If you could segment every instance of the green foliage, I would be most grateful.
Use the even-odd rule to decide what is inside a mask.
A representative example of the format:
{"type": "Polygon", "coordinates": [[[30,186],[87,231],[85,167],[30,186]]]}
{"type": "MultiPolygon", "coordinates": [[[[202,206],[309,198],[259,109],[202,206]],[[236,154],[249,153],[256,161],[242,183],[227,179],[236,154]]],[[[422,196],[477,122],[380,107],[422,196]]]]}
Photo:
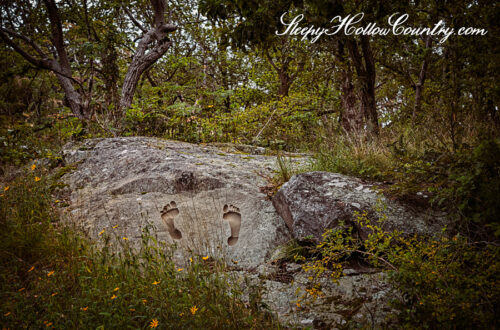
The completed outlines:
{"type": "Polygon", "coordinates": [[[51,157],[54,144],[56,144],[60,141],[58,135],[50,137],[46,134],[46,130],[50,129],[51,123],[51,119],[42,124],[36,125],[28,120],[18,120],[11,118],[3,123],[7,124],[0,128],[0,164],[3,171],[3,165],[12,165],[19,166],[24,164],[30,160],[36,158],[51,157]]]}
{"type": "Polygon", "coordinates": [[[393,305],[399,312],[397,319],[399,325],[405,328],[434,328],[438,327],[453,328],[466,328],[472,324],[478,328],[488,328],[497,323],[498,309],[497,303],[500,298],[500,290],[497,284],[500,279],[500,248],[493,244],[475,243],[460,235],[449,238],[445,230],[434,237],[406,237],[398,232],[388,232],[382,229],[381,225],[375,224],[364,214],[358,214],[355,221],[357,225],[369,231],[368,239],[362,241],[352,233],[353,226],[342,226],[337,229],[325,232],[324,239],[317,247],[321,255],[304,265],[305,270],[315,272],[317,276],[328,272],[334,281],[342,276],[343,266],[353,257],[361,258],[373,266],[387,270],[391,282],[400,293],[399,298],[393,299],[393,305]]]}
{"type": "Polygon", "coordinates": [[[441,326],[448,328],[465,328],[473,324],[477,328],[489,328],[498,322],[498,308],[497,303],[500,298],[500,291],[498,287],[500,264],[500,249],[494,245],[482,246],[469,240],[463,236],[457,235],[450,239],[443,235],[432,239],[424,240],[416,237],[404,239],[400,238],[400,247],[394,251],[386,250],[390,261],[397,266],[398,270],[391,273],[391,279],[405,299],[399,301],[395,301],[395,305],[402,313],[398,316],[403,324],[419,326],[426,328],[441,326]]]}
{"type": "Polygon", "coordinates": [[[318,99],[313,98],[305,99],[299,94],[255,106],[244,111],[239,109],[229,111],[224,107],[222,95],[229,95],[220,90],[220,94],[212,95],[213,100],[207,100],[192,106],[185,102],[175,103],[169,106],[153,106],[149,103],[142,104],[137,103],[127,110],[124,120],[124,135],[147,135],[158,136],[191,142],[230,142],[262,145],[276,149],[299,149],[317,137],[309,132],[318,126],[318,117],[313,109],[318,99]]]}
{"type": "Polygon", "coordinates": [[[444,209],[457,219],[456,229],[472,237],[476,236],[485,239],[500,235],[500,205],[497,198],[500,193],[500,145],[498,139],[486,138],[478,140],[476,146],[465,144],[455,152],[439,149],[432,144],[431,138],[418,137],[418,143],[402,137],[406,134],[402,133],[397,141],[388,143],[388,137],[383,137],[378,140],[373,140],[341,134],[333,138],[324,138],[315,156],[315,160],[312,169],[335,172],[392,183],[383,187],[386,193],[404,200],[431,205],[444,209]],[[417,193],[428,195],[427,201],[415,201],[417,193]]]}
{"type": "Polygon", "coordinates": [[[95,123],[86,123],[72,116],[66,111],[61,111],[61,113],[48,114],[46,118],[39,120],[35,117],[30,115],[22,116],[1,117],[2,123],[0,126],[0,174],[10,166],[21,166],[32,160],[44,158],[49,161],[51,165],[55,165],[62,160],[57,154],[61,147],[67,142],[73,140],[79,140],[90,137],[97,137],[108,136],[110,135],[95,123]]]}
{"type": "MultiPolygon", "coordinates": [[[[81,138],[84,133],[84,123],[76,117],[69,117],[65,119],[67,120],[62,120],[56,121],[54,125],[56,130],[60,134],[60,138],[64,141],[68,140],[74,137],[79,137],[81,138]]],[[[64,115],[60,115],[61,117],[64,115]]]]}
{"type": "Polygon", "coordinates": [[[466,149],[461,151],[455,158],[448,171],[450,184],[437,195],[452,205],[467,222],[462,226],[475,225],[486,226],[490,232],[486,234],[486,237],[492,234],[497,237],[500,236],[500,204],[497,199],[500,194],[500,142],[497,140],[486,139],[471,151],[466,149]]]}
{"type": "Polygon", "coordinates": [[[52,326],[56,328],[116,328],[123,327],[144,328],[153,327],[157,320],[159,328],[192,328],[217,329],[279,327],[267,313],[256,304],[248,306],[239,299],[240,290],[236,287],[231,291],[230,277],[223,272],[224,266],[216,261],[193,255],[184,266],[175,266],[169,247],[160,243],[147,230],[143,230],[142,243],[139,250],[131,247],[126,240],[116,234],[104,232],[97,245],[88,241],[59,220],[55,209],[59,201],[52,201],[48,186],[50,182],[43,170],[36,168],[2,188],[0,199],[0,323],[7,328],[43,328],[52,326]]]}
{"type": "Polygon", "coordinates": [[[165,129],[165,122],[166,116],[160,111],[153,110],[145,111],[134,104],[130,108],[126,110],[125,116],[123,120],[124,124],[125,135],[140,135],[145,136],[160,135],[165,129]]]}

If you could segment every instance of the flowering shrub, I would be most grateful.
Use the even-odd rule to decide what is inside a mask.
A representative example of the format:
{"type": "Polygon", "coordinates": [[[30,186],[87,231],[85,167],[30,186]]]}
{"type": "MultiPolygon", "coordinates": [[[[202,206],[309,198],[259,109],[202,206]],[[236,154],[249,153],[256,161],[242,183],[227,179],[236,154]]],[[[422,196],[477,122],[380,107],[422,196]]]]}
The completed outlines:
{"type": "Polygon", "coordinates": [[[487,328],[496,323],[498,315],[498,302],[500,298],[500,246],[483,242],[472,242],[464,236],[457,234],[451,237],[445,231],[434,237],[407,237],[396,231],[392,232],[384,231],[380,226],[371,224],[366,213],[357,214],[356,223],[371,231],[367,239],[363,241],[352,234],[352,227],[342,226],[338,229],[325,231],[324,240],[316,247],[321,253],[319,257],[305,264],[304,269],[318,275],[328,272],[334,281],[342,275],[343,268],[350,258],[361,257],[373,266],[387,271],[391,282],[401,294],[399,299],[394,299],[393,304],[399,311],[398,320],[401,325],[412,327],[434,328],[442,326],[449,328],[466,328],[472,325],[477,328],[487,328]]]}

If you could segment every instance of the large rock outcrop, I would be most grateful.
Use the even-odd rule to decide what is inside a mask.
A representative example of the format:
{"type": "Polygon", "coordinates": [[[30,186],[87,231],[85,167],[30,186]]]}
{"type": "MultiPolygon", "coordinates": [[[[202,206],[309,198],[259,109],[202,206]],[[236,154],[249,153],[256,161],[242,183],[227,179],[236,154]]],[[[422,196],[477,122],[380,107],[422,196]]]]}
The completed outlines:
{"type": "Polygon", "coordinates": [[[288,230],[271,203],[259,189],[267,184],[262,175],[272,176],[276,157],[261,155],[251,155],[237,151],[230,153],[211,146],[199,146],[186,143],[149,138],[132,137],[128,138],[96,139],[88,140],[81,144],[65,146],[63,151],[66,164],[77,163],[77,170],[62,177],[72,192],[66,214],[92,237],[97,238],[103,230],[120,238],[126,237],[130,242],[139,242],[142,228],[149,226],[158,234],[159,239],[178,246],[177,257],[187,259],[187,251],[233,260],[246,269],[255,267],[262,263],[278,244],[286,242],[289,238],[288,230]]]}
{"type": "Polygon", "coordinates": [[[365,183],[358,179],[339,174],[326,172],[309,172],[294,176],[286,183],[280,189],[273,199],[273,204],[288,226],[294,238],[301,240],[308,238],[313,238],[317,241],[322,240],[322,234],[328,229],[336,228],[341,222],[354,226],[363,239],[369,233],[355,223],[355,210],[359,213],[367,212],[368,218],[379,222],[383,229],[390,231],[397,230],[409,235],[418,234],[432,234],[439,230],[443,224],[445,217],[434,212],[415,211],[398,202],[386,198],[378,192],[372,183],[365,183]]]}
{"type": "MultiPolygon", "coordinates": [[[[439,228],[439,219],[435,215],[415,212],[378,194],[373,186],[357,179],[337,174],[322,172],[310,172],[297,175],[284,184],[271,202],[265,193],[269,183],[263,178],[273,176],[276,163],[276,157],[263,155],[264,150],[260,148],[220,145],[216,146],[198,145],[152,138],[133,137],[129,138],[93,139],[77,144],[68,144],[63,149],[66,164],[74,164],[76,169],[62,177],[68,185],[68,206],[62,209],[65,217],[78,225],[92,237],[98,239],[103,232],[138,245],[144,227],[148,227],[163,241],[174,245],[176,262],[187,262],[190,252],[224,259],[230,264],[241,266],[243,270],[231,272],[234,283],[250,298],[254,289],[261,290],[262,302],[272,309],[283,323],[295,327],[335,328],[367,326],[386,327],[386,315],[392,313],[387,301],[395,292],[387,282],[384,273],[375,274],[372,270],[344,269],[346,275],[335,284],[326,277],[317,278],[314,288],[319,290],[311,293],[313,275],[302,270],[300,265],[281,260],[279,247],[293,237],[303,239],[311,236],[318,240],[326,229],[335,227],[342,221],[352,224],[354,211],[367,211],[371,218],[386,218],[385,229],[398,229],[407,233],[431,233],[439,228]]],[[[304,165],[307,159],[292,157],[287,165],[304,165]]]]}

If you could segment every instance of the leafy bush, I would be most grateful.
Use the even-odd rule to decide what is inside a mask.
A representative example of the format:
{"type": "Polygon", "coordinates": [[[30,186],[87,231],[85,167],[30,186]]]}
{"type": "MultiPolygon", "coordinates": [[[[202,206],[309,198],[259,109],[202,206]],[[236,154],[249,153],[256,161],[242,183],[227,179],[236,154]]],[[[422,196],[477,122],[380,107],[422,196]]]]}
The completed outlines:
{"type": "Polygon", "coordinates": [[[500,249],[497,245],[472,242],[465,237],[458,234],[449,239],[444,231],[435,237],[406,237],[397,232],[386,232],[376,225],[372,225],[365,212],[357,216],[356,223],[372,231],[364,242],[352,234],[352,227],[341,227],[336,230],[329,230],[324,235],[324,240],[316,247],[321,253],[320,257],[305,264],[304,268],[308,271],[313,271],[318,275],[328,272],[335,281],[342,275],[343,266],[353,257],[361,257],[373,266],[386,270],[393,285],[400,293],[400,298],[392,300],[394,307],[399,311],[398,320],[400,325],[409,328],[469,328],[472,324],[476,328],[491,328],[498,324],[498,302],[500,298],[500,289],[497,284],[500,279],[500,249]]]}
{"type": "Polygon", "coordinates": [[[500,194],[500,141],[490,139],[484,141],[471,151],[469,150],[464,150],[455,157],[455,161],[450,164],[449,175],[449,183],[447,187],[440,192],[439,196],[450,203],[459,214],[465,219],[465,223],[461,224],[462,228],[475,224],[475,228],[470,228],[473,233],[481,233],[481,227],[484,226],[490,231],[481,236],[500,236],[500,203],[498,202],[500,194]]]}
{"type": "Polygon", "coordinates": [[[137,103],[127,110],[124,122],[125,135],[139,135],[160,136],[194,143],[221,142],[228,142],[254,144],[280,149],[294,150],[304,146],[308,142],[312,142],[316,137],[310,133],[318,126],[318,118],[314,110],[314,105],[317,100],[312,98],[303,99],[301,95],[287,97],[247,108],[228,108],[222,105],[221,97],[229,94],[220,92],[216,95],[209,95],[213,100],[207,100],[191,105],[184,102],[180,102],[169,105],[157,105],[137,103]]]}

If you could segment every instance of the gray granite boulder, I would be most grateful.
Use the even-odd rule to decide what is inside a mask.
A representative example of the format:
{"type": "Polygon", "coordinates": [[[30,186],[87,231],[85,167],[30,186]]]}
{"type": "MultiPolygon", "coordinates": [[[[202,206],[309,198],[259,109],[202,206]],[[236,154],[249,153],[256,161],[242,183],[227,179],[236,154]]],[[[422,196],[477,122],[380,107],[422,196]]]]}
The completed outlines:
{"type": "Polygon", "coordinates": [[[398,293],[389,283],[386,274],[382,272],[370,273],[345,272],[346,274],[337,281],[333,281],[327,276],[323,276],[312,281],[310,279],[315,274],[306,272],[299,265],[289,264],[287,268],[297,269],[288,273],[289,281],[279,280],[279,268],[275,266],[267,266],[264,272],[253,274],[245,272],[233,272],[229,278],[236,284],[236,288],[243,291],[245,295],[242,300],[248,300],[257,293],[251,291],[260,288],[261,292],[256,294],[262,298],[262,303],[275,313],[282,324],[291,328],[328,329],[341,329],[372,328],[376,329],[395,328],[389,316],[396,312],[390,305],[390,299],[401,299],[398,293]]]}
{"type": "Polygon", "coordinates": [[[326,172],[309,172],[294,176],[286,183],[280,189],[273,199],[273,203],[276,209],[288,226],[294,238],[301,240],[308,238],[320,241],[324,232],[328,229],[336,228],[341,222],[355,227],[363,239],[369,233],[354,221],[356,211],[361,214],[366,211],[369,219],[376,221],[386,230],[397,230],[409,235],[418,234],[432,234],[439,230],[445,221],[444,215],[422,210],[416,211],[396,201],[390,200],[379,193],[373,183],[366,183],[358,179],[338,174],[326,172]]]}
{"type": "Polygon", "coordinates": [[[262,264],[276,246],[290,240],[288,229],[260,188],[268,183],[262,176],[272,176],[276,157],[248,154],[235,150],[223,151],[219,148],[151,138],[132,137],[128,138],[93,139],[79,144],[68,144],[63,149],[66,164],[77,164],[77,169],[63,177],[70,190],[69,205],[63,214],[81,227],[93,238],[98,238],[102,232],[136,243],[140,241],[143,227],[151,227],[161,240],[176,245],[176,258],[186,260],[190,252],[234,261],[244,268],[252,268],[262,264]]]}

